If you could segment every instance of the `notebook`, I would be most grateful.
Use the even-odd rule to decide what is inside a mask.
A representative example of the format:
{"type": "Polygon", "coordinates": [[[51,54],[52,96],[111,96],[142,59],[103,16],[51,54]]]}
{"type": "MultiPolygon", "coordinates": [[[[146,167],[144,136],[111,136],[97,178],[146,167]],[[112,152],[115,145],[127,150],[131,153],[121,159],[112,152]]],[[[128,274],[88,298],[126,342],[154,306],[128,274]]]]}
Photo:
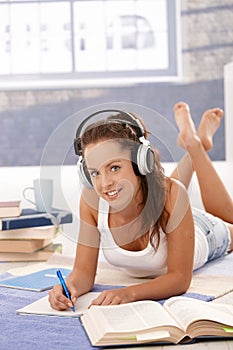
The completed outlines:
{"type": "MultiPolygon", "coordinates": [[[[46,269],[36,272],[21,276],[13,277],[14,278],[9,278],[0,281],[0,286],[5,287],[20,289],[35,291],[40,292],[40,291],[44,291],[50,289],[55,285],[60,283],[56,273],[57,269],[55,268],[49,268],[51,269],[46,269]]],[[[68,269],[61,268],[60,271],[61,271],[64,278],[65,279],[71,271],[72,270],[68,269]]]]}
{"type": "Polygon", "coordinates": [[[22,308],[17,310],[16,311],[17,314],[28,315],[45,315],[49,316],[68,317],[79,317],[84,314],[87,310],[89,305],[90,305],[92,300],[96,298],[101,293],[99,292],[89,292],[79,297],[76,302],[75,308],[75,312],[74,312],[70,309],[65,310],[63,311],[59,311],[52,308],[48,300],[48,295],[22,308]]]}

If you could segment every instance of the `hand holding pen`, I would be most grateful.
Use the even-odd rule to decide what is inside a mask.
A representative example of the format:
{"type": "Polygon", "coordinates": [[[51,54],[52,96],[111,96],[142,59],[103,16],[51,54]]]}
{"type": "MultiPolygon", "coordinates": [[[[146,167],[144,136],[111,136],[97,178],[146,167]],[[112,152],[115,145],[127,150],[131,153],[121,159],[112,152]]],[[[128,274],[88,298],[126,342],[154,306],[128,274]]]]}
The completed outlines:
{"type": "Polygon", "coordinates": [[[73,312],[75,312],[75,308],[73,303],[72,302],[70,293],[67,287],[64,279],[60,270],[57,270],[57,275],[59,279],[62,286],[64,292],[66,296],[71,302],[72,303],[72,307],[71,308],[73,312]]]}

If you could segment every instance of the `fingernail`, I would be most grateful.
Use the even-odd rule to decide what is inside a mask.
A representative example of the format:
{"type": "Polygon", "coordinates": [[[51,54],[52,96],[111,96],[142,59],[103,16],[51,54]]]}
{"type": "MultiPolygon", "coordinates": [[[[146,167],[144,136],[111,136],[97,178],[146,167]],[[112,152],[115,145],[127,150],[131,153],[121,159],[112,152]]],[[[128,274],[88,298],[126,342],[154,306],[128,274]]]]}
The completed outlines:
{"type": "Polygon", "coordinates": [[[72,308],[71,307],[73,306],[72,303],[68,303],[68,305],[67,303],[68,307],[72,308]]]}

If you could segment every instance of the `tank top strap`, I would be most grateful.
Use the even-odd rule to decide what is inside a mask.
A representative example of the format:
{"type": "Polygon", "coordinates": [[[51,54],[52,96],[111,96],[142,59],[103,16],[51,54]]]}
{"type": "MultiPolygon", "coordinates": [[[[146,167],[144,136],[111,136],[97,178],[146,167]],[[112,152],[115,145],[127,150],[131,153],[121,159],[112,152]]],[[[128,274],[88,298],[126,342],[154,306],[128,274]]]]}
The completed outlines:
{"type": "Polygon", "coordinates": [[[108,221],[109,207],[109,203],[103,199],[101,198],[99,198],[98,213],[98,227],[99,229],[108,228],[108,221]]]}

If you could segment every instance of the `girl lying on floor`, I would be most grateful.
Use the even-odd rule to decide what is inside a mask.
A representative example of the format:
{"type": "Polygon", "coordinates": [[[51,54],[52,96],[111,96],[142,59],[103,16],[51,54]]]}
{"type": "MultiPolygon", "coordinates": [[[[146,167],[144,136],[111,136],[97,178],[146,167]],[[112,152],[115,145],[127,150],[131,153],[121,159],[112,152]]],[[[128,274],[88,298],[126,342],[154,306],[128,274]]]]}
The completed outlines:
{"type": "Polygon", "coordinates": [[[217,259],[233,249],[233,202],[212,164],[207,152],[211,149],[213,137],[221,122],[223,111],[218,108],[208,110],[204,113],[198,130],[196,130],[190,114],[189,106],[182,101],[174,106],[175,119],[180,131],[178,144],[187,151],[170,177],[165,176],[156,151],[151,148],[143,122],[135,115],[129,112],[121,111],[86,127],[81,136],[79,127],[75,144],[75,148],[79,158],[78,166],[80,175],[85,187],[82,194],[80,205],[80,230],[74,267],[66,281],[72,300],[66,298],[60,285],[55,286],[49,293],[49,300],[52,307],[61,311],[71,307],[79,296],[90,291],[94,284],[100,246],[108,263],[123,269],[129,275],[139,277],[151,277],[150,281],[145,281],[138,284],[121,288],[103,291],[92,303],[99,305],[118,304],[147,299],[162,299],[184,293],[189,287],[193,271],[213,259],[217,259]],[[198,210],[190,207],[187,190],[194,171],[196,172],[205,211],[198,210]]]}

